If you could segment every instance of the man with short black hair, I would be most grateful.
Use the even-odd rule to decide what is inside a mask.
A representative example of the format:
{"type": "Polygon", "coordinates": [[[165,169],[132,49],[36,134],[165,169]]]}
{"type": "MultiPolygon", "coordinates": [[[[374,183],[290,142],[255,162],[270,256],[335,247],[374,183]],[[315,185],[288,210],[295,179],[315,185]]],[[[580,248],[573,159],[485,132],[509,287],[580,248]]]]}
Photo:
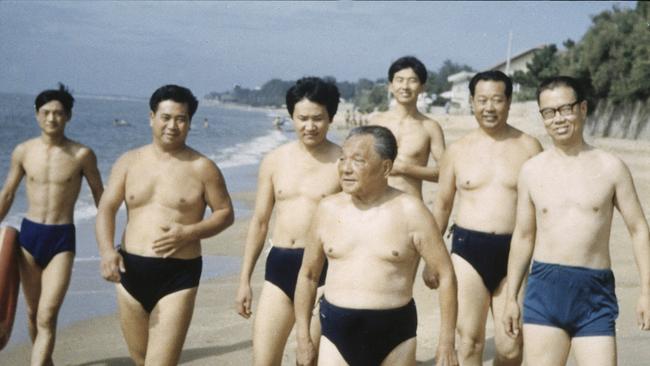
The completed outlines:
{"type": "Polygon", "coordinates": [[[29,333],[33,343],[31,365],[51,365],[55,341],[57,317],[70,281],[76,247],[74,219],[74,207],[80,191],[82,178],[86,178],[94,200],[97,205],[104,190],[95,154],[89,147],[68,139],[64,132],[67,124],[71,120],[74,98],[64,85],[60,84],[58,89],[42,91],[35,99],[36,118],[41,131],[40,136],[21,143],[13,151],[10,169],[0,196],[0,221],[4,218],[10,208],[21,180],[26,177],[26,192],[29,208],[22,222],[18,239],[21,245],[20,274],[26,306],[29,333]]]}

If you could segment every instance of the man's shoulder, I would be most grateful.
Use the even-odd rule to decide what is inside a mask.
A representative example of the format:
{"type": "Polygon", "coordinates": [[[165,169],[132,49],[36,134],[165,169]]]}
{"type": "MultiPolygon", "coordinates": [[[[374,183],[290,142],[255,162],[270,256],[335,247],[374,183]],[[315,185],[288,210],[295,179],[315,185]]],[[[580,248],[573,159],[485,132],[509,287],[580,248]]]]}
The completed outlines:
{"type": "Polygon", "coordinates": [[[627,165],[616,155],[610,152],[597,148],[591,148],[589,154],[590,160],[592,160],[600,166],[602,166],[604,171],[609,171],[614,173],[623,170],[627,170],[627,165]]]}
{"type": "Polygon", "coordinates": [[[522,176],[533,174],[537,172],[545,169],[546,163],[550,156],[550,151],[543,151],[538,154],[525,161],[522,166],[521,171],[522,176]]]}

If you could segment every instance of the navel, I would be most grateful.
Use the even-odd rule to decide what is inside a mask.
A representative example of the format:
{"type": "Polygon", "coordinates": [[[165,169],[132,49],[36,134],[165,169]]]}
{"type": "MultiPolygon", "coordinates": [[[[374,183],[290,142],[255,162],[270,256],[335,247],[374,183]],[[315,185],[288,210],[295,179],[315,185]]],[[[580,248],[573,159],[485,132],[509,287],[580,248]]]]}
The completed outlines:
{"type": "Polygon", "coordinates": [[[392,251],[392,254],[394,257],[398,257],[399,256],[399,252],[396,251],[392,251]]]}
{"type": "Polygon", "coordinates": [[[180,203],[184,203],[187,201],[183,198],[180,198],[180,203]]]}
{"type": "Polygon", "coordinates": [[[332,251],[334,250],[330,247],[331,248],[328,248],[327,252],[330,253],[334,252],[332,251]]]}
{"type": "Polygon", "coordinates": [[[129,195],[129,200],[133,200],[134,199],[134,195],[129,195]]]}
{"type": "Polygon", "coordinates": [[[599,211],[599,207],[594,207],[592,208],[593,212],[598,212],[599,211]]]}
{"type": "Polygon", "coordinates": [[[465,186],[469,186],[470,184],[470,180],[467,180],[465,184],[467,185],[465,186]]]}
{"type": "Polygon", "coordinates": [[[548,208],[542,208],[542,213],[545,214],[546,214],[548,210],[546,209],[548,208]]]}

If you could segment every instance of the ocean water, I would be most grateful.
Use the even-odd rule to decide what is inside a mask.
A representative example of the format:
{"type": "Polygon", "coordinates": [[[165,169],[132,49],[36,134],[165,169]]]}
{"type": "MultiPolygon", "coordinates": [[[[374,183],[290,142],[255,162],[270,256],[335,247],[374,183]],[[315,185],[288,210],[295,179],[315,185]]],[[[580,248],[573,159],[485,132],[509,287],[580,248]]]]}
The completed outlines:
{"type": "MultiPolygon", "coordinates": [[[[273,126],[271,113],[258,110],[235,109],[216,106],[200,106],[192,120],[192,128],[188,137],[188,145],[215,161],[224,174],[228,189],[232,193],[255,190],[257,165],[265,154],[274,148],[294,138],[293,131],[278,131],[273,126]],[[204,118],[208,118],[208,127],[204,127],[204,118]]],[[[151,142],[148,100],[132,98],[110,98],[75,96],[76,100],[71,120],[66,127],[66,136],[92,148],[98,158],[98,165],[105,185],[108,179],[111,167],[118,157],[126,151],[151,142]],[[112,123],[116,119],[125,120],[129,125],[116,126],[112,123]]],[[[75,209],[75,223],[77,230],[77,250],[71,283],[59,316],[59,329],[78,321],[116,312],[115,287],[102,279],[99,273],[99,258],[94,233],[96,211],[90,191],[84,181],[75,209]]],[[[30,95],[0,93],[0,174],[3,184],[10,165],[11,153],[17,144],[30,138],[38,136],[40,132],[33,109],[34,96],[30,95]]],[[[204,256],[202,280],[236,273],[239,269],[240,259],[236,257],[204,256]]],[[[27,209],[24,181],[18,191],[11,210],[1,224],[18,227],[27,209]]],[[[24,305],[22,293],[10,344],[28,341],[24,305]]],[[[249,206],[234,200],[236,218],[242,218],[251,215],[249,206]]],[[[126,218],[124,206],[117,215],[116,239],[120,236],[126,218]]]]}

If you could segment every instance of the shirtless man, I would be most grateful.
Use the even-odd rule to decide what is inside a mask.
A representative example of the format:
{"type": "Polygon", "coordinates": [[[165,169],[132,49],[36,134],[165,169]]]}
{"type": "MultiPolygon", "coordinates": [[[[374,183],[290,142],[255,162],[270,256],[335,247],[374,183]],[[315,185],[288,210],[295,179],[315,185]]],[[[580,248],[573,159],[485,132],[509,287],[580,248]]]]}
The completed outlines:
{"type": "MultiPolygon", "coordinates": [[[[236,302],[237,313],[246,318],[251,317],[252,295],[250,281],[254,267],[263,247],[272,213],[275,209],[271,246],[266,262],[265,280],[262,290],[253,327],[253,360],[255,365],[280,365],[285,345],[294,323],[293,299],[297,276],[301,263],[312,216],[321,199],[340,190],[336,166],[341,150],[339,146],[327,140],[326,135],[338,107],[339,93],[337,87],[318,78],[301,78],[286,94],[286,105],[293,122],[298,139],[279,147],[267,155],[260,165],[255,210],[249,227],[236,302]]],[[[315,321],[312,329],[314,340],[320,337],[319,321],[315,321]]]]}
{"type": "Polygon", "coordinates": [[[437,165],[445,148],[443,132],[439,124],[418,111],[416,103],[419,95],[424,89],[427,77],[426,67],[416,57],[406,56],[395,61],[390,67],[388,73],[389,83],[388,87],[396,102],[395,109],[375,115],[370,121],[370,125],[378,125],[388,128],[396,137],[399,149],[389,179],[389,185],[422,199],[422,180],[436,182],[438,178],[438,165],[427,166],[430,154],[437,165]]]}
{"type": "Polygon", "coordinates": [[[101,272],[104,279],[117,283],[116,287],[122,331],[132,358],[137,365],[177,365],[192,315],[202,268],[201,239],[214,236],[233,223],[234,217],[231,201],[221,172],[212,161],[186,145],[191,119],[199,104],[189,89],[174,85],[166,85],[155,91],[150,100],[150,123],[153,139],[151,144],[127,152],[114,164],[106,191],[100,203],[97,217],[96,234],[101,258],[101,272]],[[126,205],[128,218],[119,249],[114,249],[115,215],[123,201],[126,205]],[[212,214],[204,218],[206,206],[210,207],[212,214]]]}
{"type": "Polygon", "coordinates": [[[494,320],[496,353],[493,365],[517,365],[521,363],[521,338],[513,339],[507,336],[500,321],[505,303],[504,278],[506,274],[510,237],[514,229],[517,197],[516,187],[518,174],[523,163],[543,149],[537,140],[507,124],[512,92],[511,79],[499,71],[486,71],[475,75],[469,84],[474,114],[479,127],[451,145],[442,158],[438,191],[433,207],[433,213],[439,228],[447,228],[455,197],[458,193],[455,223],[453,227],[452,260],[458,281],[459,315],[457,329],[460,337],[459,356],[462,365],[482,365],[482,357],[485,341],[485,327],[490,308],[494,320]]]}
{"type": "Polygon", "coordinates": [[[553,142],[554,147],[528,161],[521,170],[518,186],[517,216],[508,266],[507,303],[504,318],[504,325],[510,336],[515,337],[520,333],[520,309],[516,297],[533,256],[533,263],[527,285],[523,308],[524,357],[528,365],[564,365],[572,347],[578,365],[616,365],[615,320],[618,314],[609,247],[610,231],[614,207],[619,211],[630,233],[641,280],[641,295],[637,304],[637,319],[639,327],[644,330],[650,330],[650,242],[647,224],[628,168],[621,160],[611,154],[588,145],[583,138],[583,128],[587,113],[587,104],[582,87],[574,78],[559,76],[543,81],[538,90],[538,101],[544,125],[553,142]]]}
{"type": "Polygon", "coordinates": [[[74,219],[74,207],[80,191],[83,176],[89,185],[95,204],[99,202],[103,188],[95,154],[90,148],[67,138],[64,133],[66,125],[71,119],[74,99],[64,85],[60,84],[59,90],[44,90],[35,99],[36,116],[41,132],[40,136],[21,143],[13,151],[10,169],[0,196],[0,221],[4,219],[9,210],[21,180],[26,176],[26,192],[29,208],[20,228],[19,241],[21,245],[20,274],[26,306],[29,333],[32,341],[31,365],[53,365],[52,357],[55,341],[57,317],[70,281],[76,246],[74,219]]]}
{"type": "Polygon", "coordinates": [[[342,192],[323,199],[319,205],[312,221],[309,241],[298,279],[295,308],[298,346],[297,359],[299,365],[312,365],[316,359],[313,340],[309,338],[310,315],[324,261],[328,259],[327,281],[319,304],[322,329],[318,365],[415,365],[417,314],[412,296],[414,279],[420,258],[437,271],[440,283],[441,324],[440,337],[436,355],[437,365],[457,365],[454,343],[454,327],[456,320],[456,283],[450,260],[440,233],[427,207],[417,198],[388,186],[388,179],[397,151],[396,139],[388,129],[378,126],[365,126],[352,129],[344,144],[338,167],[342,192]]]}

